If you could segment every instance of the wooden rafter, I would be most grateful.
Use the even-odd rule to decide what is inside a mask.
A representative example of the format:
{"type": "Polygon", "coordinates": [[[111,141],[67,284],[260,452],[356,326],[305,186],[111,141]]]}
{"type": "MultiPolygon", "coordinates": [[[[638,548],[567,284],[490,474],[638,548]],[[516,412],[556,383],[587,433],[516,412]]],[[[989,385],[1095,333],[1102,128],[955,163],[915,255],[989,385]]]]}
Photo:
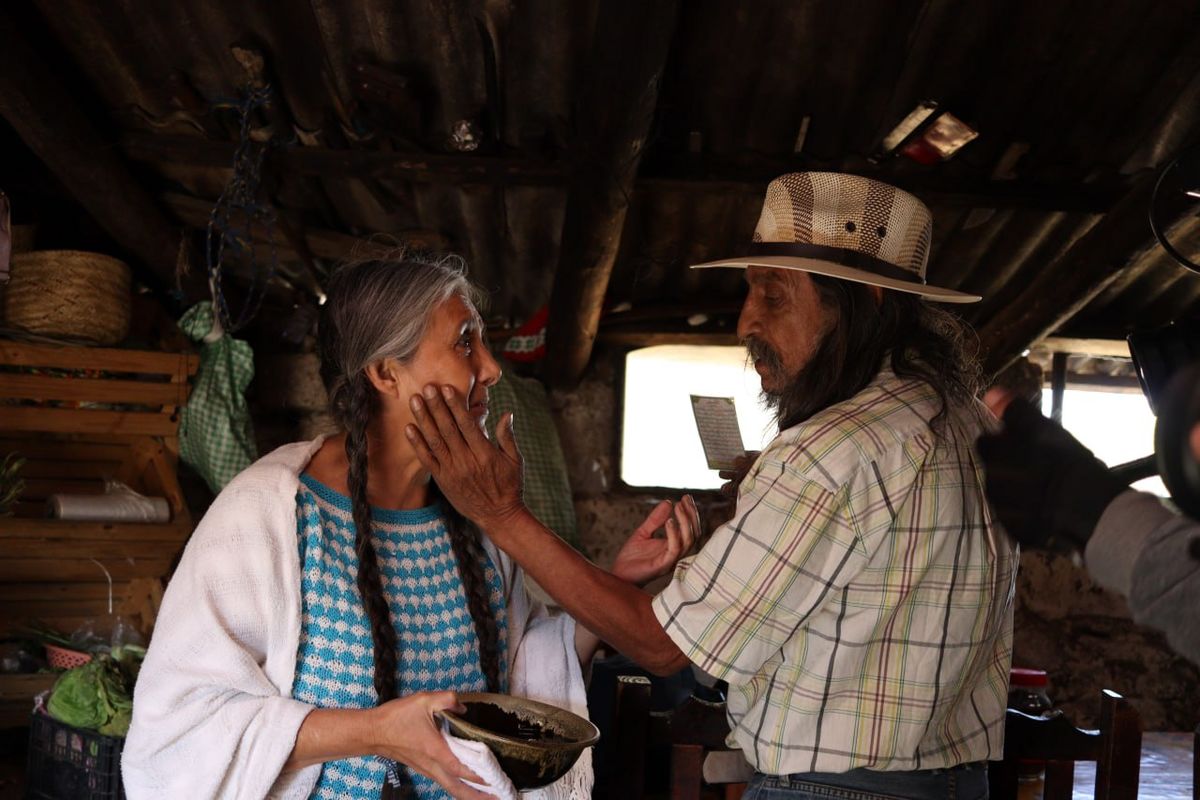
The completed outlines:
{"type": "MultiPolygon", "coordinates": [[[[303,236],[304,242],[311,255],[324,259],[339,260],[354,255],[368,255],[387,252],[392,248],[386,240],[365,239],[333,231],[311,228],[306,228],[297,234],[303,236]]],[[[161,199],[183,224],[196,229],[205,229],[214,202],[181,193],[165,193],[161,199]]],[[[397,244],[421,250],[443,251],[451,245],[446,237],[433,231],[411,230],[389,234],[387,238],[395,240],[397,244]]],[[[276,246],[281,259],[293,261],[306,260],[290,242],[279,241],[276,246]]]]}
{"type": "MultiPolygon", "coordinates": [[[[542,159],[479,155],[357,150],[312,146],[290,146],[273,152],[274,167],[297,175],[313,177],[394,177],[421,183],[472,185],[554,186],[567,184],[570,177],[566,164],[542,159]]],[[[1022,181],[998,181],[924,175],[895,176],[881,170],[866,170],[863,174],[885,180],[918,196],[930,205],[957,208],[1027,209],[1083,213],[1108,211],[1121,196],[1125,188],[1118,180],[1095,185],[1022,181]]],[[[732,193],[760,196],[770,179],[787,172],[815,168],[808,161],[764,158],[723,160],[711,159],[654,165],[635,178],[636,187],[700,194],[732,193]]],[[[126,156],[138,162],[226,168],[232,163],[234,143],[191,136],[130,132],[122,136],[121,147],[126,156]]]]}
{"type": "MultiPolygon", "coordinates": [[[[907,175],[895,174],[883,169],[856,169],[848,167],[842,171],[876,178],[910,192],[932,206],[958,208],[1024,209],[1088,213],[1108,211],[1123,194],[1125,187],[1120,181],[1108,181],[1097,185],[1039,182],[1023,180],[971,180],[925,173],[907,175]]],[[[820,165],[806,159],[743,158],[724,160],[709,157],[701,161],[648,166],[637,183],[642,186],[693,193],[744,193],[760,196],[770,180],[788,172],[821,169],[820,165]]]]}
{"type": "Polygon", "coordinates": [[[998,371],[1015,359],[1034,342],[1052,333],[1073,317],[1148,249],[1156,245],[1146,218],[1157,174],[1149,171],[1139,177],[1124,198],[1085,235],[1048,265],[1019,295],[1001,309],[981,327],[979,333],[986,369],[991,372],[998,371]]]}
{"type": "Polygon", "coordinates": [[[678,0],[648,3],[637,0],[622,0],[601,4],[577,116],[576,165],[569,187],[559,260],[552,290],[547,336],[547,375],[553,385],[568,386],[578,381],[590,358],[611,273],[616,259],[635,180],[657,104],[659,86],[678,19],[678,0]]]}
{"type": "MultiPolygon", "coordinates": [[[[560,185],[567,181],[563,165],[533,159],[480,155],[463,155],[342,149],[313,146],[286,146],[269,151],[267,161],[275,168],[298,175],[324,177],[393,177],[420,183],[441,183],[463,185],[560,185]]],[[[131,132],[122,137],[121,148],[130,159],[154,164],[173,163],[226,168],[232,164],[235,143],[210,140],[199,137],[131,132]]]]}

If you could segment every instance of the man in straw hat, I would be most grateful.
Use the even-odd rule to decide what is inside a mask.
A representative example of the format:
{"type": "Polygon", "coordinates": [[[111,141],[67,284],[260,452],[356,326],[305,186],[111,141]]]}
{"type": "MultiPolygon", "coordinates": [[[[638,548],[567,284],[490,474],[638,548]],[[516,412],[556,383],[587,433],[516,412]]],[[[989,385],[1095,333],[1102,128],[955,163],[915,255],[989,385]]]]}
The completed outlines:
{"type": "MultiPolygon", "coordinates": [[[[930,301],[968,302],[980,299],[924,282],[932,228],[929,210],[915,197],[878,181],[842,174],[797,173],[772,181],[753,239],[744,256],[696,266],[744,268],[749,291],[737,325],[782,428],[741,480],[734,517],[715,531],[697,555],[681,561],[669,585],[654,598],[590,565],[531,517],[520,498],[520,459],[509,426],[502,425],[494,445],[473,429],[461,398],[426,398],[411,437],[423,459],[456,507],[473,519],[579,622],[652,671],[666,675],[690,662],[728,683],[731,736],[755,771],[750,796],[757,799],[803,796],[985,796],[987,760],[1001,757],[1011,643],[1015,547],[990,521],[973,446],[986,414],[976,400],[978,370],[964,325],[930,301]]],[[[668,525],[667,536],[644,545],[665,563],[673,560],[679,532],[668,525]]]]}

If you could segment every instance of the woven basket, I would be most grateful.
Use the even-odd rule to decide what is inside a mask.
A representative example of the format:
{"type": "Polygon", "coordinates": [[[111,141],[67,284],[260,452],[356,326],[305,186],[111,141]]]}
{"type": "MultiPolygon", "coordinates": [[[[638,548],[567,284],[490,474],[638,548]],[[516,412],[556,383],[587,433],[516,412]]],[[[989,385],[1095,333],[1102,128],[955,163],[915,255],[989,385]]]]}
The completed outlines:
{"type": "Polygon", "coordinates": [[[36,334],[85,340],[102,345],[118,344],[128,335],[130,322],[131,270],[126,264],[110,256],[78,251],[35,251],[13,255],[11,277],[4,294],[4,317],[6,325],[36,334]]]}

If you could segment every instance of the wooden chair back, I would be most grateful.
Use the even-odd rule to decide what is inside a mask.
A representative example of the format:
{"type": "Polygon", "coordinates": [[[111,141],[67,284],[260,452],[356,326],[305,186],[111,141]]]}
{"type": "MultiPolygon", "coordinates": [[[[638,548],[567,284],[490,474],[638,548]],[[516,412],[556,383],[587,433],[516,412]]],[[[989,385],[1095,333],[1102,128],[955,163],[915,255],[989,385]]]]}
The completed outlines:
{"type": "Polygon", "coordinates": [[[1076,761],[1095,761],[1097,765],[1094,797],[1098,800],[1133,800],[1137,798],[1142,734],[1140,718],[1133,704],[1115,692],[1103,690],[1101,700],[1100,729],[1090,730],[1077,728],[1061,714],[1044,717],[1033,717],[1011,709],[1007,711],[1004,760],[990,764],[991,797],[997,800],[1009,800],[1017,797],[1019,765],[1021,760],[1045,762],[1045,782],[1043,796],[1045,800],[1071,800],[1074,788],[1074,766],[1076,761]]]}
{"type": "MultiPolygon", "coordinates": [[[[703,783],[702,772],[705,755],[711,751],[730,749],[725,744],[729,729],[724,702],[712,702],[692,696],[682,706],[666,712],[650,711],[651,686],[648,679],[641,676],[620,676],[618,680],[614,730],[616,738],[616,756],[619,772],[612,785],[611,797],[626,800],[637,800],[644,796],[647,754],[651,748],[664,745],[670,747],[670,800],[699,800],[703,783]]],[[[725,797],[740,797],[743,786],[730,784],[725,797]]]]}

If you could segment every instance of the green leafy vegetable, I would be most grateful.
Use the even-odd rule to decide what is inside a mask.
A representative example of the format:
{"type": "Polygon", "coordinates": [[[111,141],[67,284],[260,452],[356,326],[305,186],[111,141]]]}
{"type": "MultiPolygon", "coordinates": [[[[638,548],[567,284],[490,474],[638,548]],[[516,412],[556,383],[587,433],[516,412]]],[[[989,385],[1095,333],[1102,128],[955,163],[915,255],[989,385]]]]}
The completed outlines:
{"type": "Polygon", "coordinates": [[[128,645],[115,649],[113,657],[100,653],[89,663],[67,671],[57,680],[46,708],[53,717],[72,726],[95,730],[105,735],[123,736],[127,733],[132,713],[132,689],[145,649],[134,645],[128,645]]]}

